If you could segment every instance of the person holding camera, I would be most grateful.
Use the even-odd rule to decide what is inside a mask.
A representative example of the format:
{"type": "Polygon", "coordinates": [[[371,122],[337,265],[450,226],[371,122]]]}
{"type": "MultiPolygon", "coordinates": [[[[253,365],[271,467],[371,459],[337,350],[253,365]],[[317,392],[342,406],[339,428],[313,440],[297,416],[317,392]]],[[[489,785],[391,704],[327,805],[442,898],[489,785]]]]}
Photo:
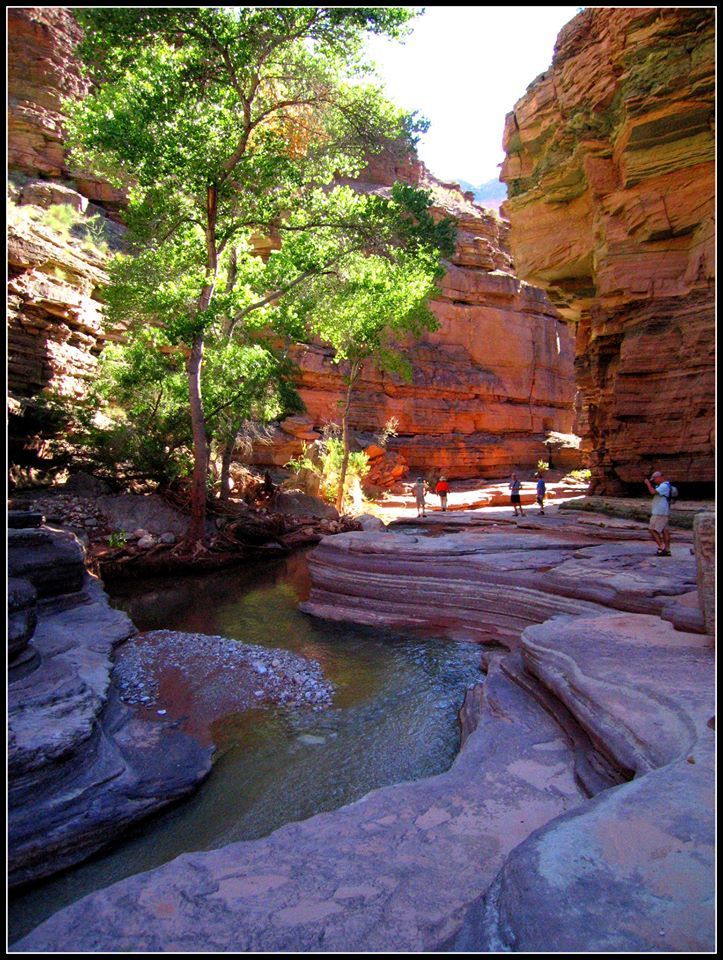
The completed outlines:
{"type": "Polygon", "coordinates": [[[524,515],[521,503],[521,482],[518,478],[516,473],[512,472],[509,484],[510,496],[510,502],[514,509],[514,515],[517,516],[519,512],[520,517],[524,515]]]}
{"type": "Polygon", "coordinates": [[[661,471],[655,471],[649,479],[645,477],[645,483],[649,491],[653,496],[649,528],[652,536],[658,547],[657,556],[671,556],[670,545],[669,517],[670,511],[671,486],[670,481],[666,479],[661,471]]]}

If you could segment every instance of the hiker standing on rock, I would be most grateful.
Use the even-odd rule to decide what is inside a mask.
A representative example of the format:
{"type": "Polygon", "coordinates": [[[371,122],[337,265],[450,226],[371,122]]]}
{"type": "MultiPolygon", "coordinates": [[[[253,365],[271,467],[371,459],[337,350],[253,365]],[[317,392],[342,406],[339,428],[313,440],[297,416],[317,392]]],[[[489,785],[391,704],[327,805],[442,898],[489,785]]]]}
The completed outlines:
{"type": "Polygon", "coordinates": [[[539,506],[539,513],[544,515],[544,501],[546,489],[545,481],[542,473],[538,473],[538,478],[536,488],[536,500],[539,506]]]}
{"type": "Polygon", "coordinates": [[[654,471],[649,480],[645,477],[645,484],[653,497],[649,527],[651,534],[658,547],[657,556],[671,556],[669,522],[671,490],[671,483],[666,479],[661,471],[654,471]]]}
{"type": "Polygon", "coordinates": [[[510,493],[510,502],[514,509],[514,515],[517,516],[519,511],[520,516],[524,515],[521,504],[521,497],[520,493],[521,489],[521,481],[517,478],[517,474],[514,471],[511,476],[509,485],[510,493]]]}
{"type": "Polygon", "coordinates": [[[414,493],[418,512],[418,516],[426,517],[426,511],[425,496],[428,489],[427,483],[422,477],[418,477],[414,485],[414,493]]]}
{"type": "Polygon", "coordinates": [[[446,513],[447,507],[447,498],[449,491],[449,484],[444,476],[440,476],[439,480],[436,485],[435,490],[440,499],[441,510],[446,513]]]}

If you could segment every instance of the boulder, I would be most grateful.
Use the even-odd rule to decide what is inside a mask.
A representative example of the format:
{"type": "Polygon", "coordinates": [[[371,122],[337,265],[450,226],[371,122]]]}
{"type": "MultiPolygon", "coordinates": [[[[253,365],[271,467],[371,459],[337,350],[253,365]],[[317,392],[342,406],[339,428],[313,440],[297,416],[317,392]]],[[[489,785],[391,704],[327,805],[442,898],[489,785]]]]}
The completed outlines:
{"type": "Polygon", "coordinates": [[[373,532],[380,532],[386,530],[386,525],[379,517],[369,514],[363,514],[353,518],[360,524],[362,531],[373,532]]]}
{"type": "Polygon", "coordinates": [[[98,497],[109,492],[109,486],[107,482],[88,473],[83,471],[78,471],[71,474],[66,483],[59,488],[62,492],[72,494],[79,497],[87,497],[89,498],[98,497]]]}
{"type": "Polygon", "coordinates": [[[69,532],[41,528],[8,529],[8,576],[28,580],[35,589],[39,599],[75,593],[81,590],[86,575],[84,550],[76,536],[69,532]]]}
{"type": "Polygon", "coordinates": [[[299,490],[293,490],[277,493],[274,499],[273,508],[276,512],[286,515],[295,516],[311,516],[323,519],[338,519],[339,515],[335,507],[318,497],[303,492],[299,490]]]}
{"type": "Polygon", "coordinates": [[[106,518],[111,528],[135,531],[142,530],[146,533],[159,534],[163,532],[170,532],[183,537],[188,526],[188,518],[169,505],[157,494],[142,495],[132,494],[119,494],[99,496],[96,505],[106,518]]]}

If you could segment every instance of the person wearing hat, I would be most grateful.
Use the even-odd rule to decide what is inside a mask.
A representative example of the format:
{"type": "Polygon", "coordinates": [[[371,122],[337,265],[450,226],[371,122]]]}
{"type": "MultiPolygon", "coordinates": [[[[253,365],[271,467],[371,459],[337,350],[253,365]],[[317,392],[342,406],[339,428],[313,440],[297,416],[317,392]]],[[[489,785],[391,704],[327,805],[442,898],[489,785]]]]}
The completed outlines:
{"type": "Polygon", "coordinates": [[[659,470],[652,473],[651,478],[645,478],[645,484],[653,497],[649,527],[651,534],[658,547],[657,556],[671,556],[669,522],[671,487],[670,483],[659,470]]]}
{"type": "Polygon", "coordinates": [[[449,485],[445,476],[440,476],[435,488],[435,492],[439,495],[441,508],[444,513],[447,509],[447,498],[449,491],[449,485]]]}
{"type": "Polygon", "coordinates": [[[414,485],[414,493],[418,512],[418,516],[426,517],[426,512],[425,495],[428,489],[426,482],[423,477],[418,477],[414,485]]]}

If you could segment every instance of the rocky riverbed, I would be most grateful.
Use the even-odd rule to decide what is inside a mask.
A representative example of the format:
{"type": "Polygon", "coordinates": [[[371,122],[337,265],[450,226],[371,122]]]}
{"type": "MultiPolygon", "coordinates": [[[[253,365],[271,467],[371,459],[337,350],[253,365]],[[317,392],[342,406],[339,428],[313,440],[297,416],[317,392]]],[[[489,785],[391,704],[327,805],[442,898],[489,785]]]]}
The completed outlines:
{"type": "Polygon", "coordinates": [[[323,541],[312,560],[311,613],[364,622],[389,622],[393,604],[410,627],[488,643],[486,682],[468,703],[465,745],[448,774],[375,790],[356,804],[283,827],[266,838],[190,854],[101,890],[54,915],[16,945],[20,949],[235,951],[543,951],[710,951],[714,943],[714,650],[698,605],[693,534],[676,532],[672,558],[657,558],[644,524],[599,516],[530,518],[519,528],[474,511],[455,514],[456,531],[428,537],[423,530],[352,534],[323,541]]]}
{"type": "Polygon", "coordinates": [[[266,704],[295,705],[321,710],[332,703],[333,687],[324,677],[319,664],[284,650],[267,648],[219,636],[163,630],[137,635],[122,646],[117,655],[114,676],[122,700],[152,714],[180,721],[183,728],[203,739],[209,739],[212,722],[224,716],[266,704]]]}

